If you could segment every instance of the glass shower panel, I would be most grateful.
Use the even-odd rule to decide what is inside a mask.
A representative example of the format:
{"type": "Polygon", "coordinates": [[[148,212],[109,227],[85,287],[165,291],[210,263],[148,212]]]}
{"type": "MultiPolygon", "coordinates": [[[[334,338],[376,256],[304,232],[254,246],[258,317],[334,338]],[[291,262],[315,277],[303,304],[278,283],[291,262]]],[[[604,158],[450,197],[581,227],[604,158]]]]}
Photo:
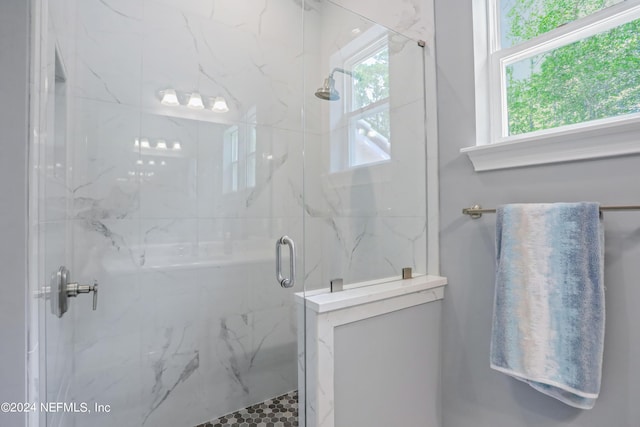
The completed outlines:
{"type": "Polygon", "coordinates": [[[329,2],[317,2],[306,12],[304,34],[306,67],[305,120],[307,135],[305,158],[305,232],[309,243],[306,248],[305,267],[308,288],[327,288],[331,279],[342,278],[346,284],[401,277],[403,267],[411,267],[414,274],[425,274],[427,269],[425,116],[423,50],[416,42],[329,2]]]}
{"type": "Polygon", "coordinates": [[[294,293],[304,291],[303,252],[294,260],[282,259],[286,271],[289,262],[297,262],[296,286],[283,290],[275,279],[275,241],[286,234],[304,249],[303,184],[304,167],[302,5],[291,1],[263,2],[152,0],[34,0],[36,19],[47,30],[42,42],[42,78],[49,82],[43,100],[41,134],[33,164],[39,175],[30,185],[39,192],[37,249],[38,283],[46,283],[62,264],[70,270],[72,282],[99,286],[97,310],[93,311],[90,295],[69,298],[69,309],[61,318],[50,312],[51,291],[46,304],[40,300],[41,330],[41,377],[47,402],[87,402],[91,412],[50,414],[40,422],[44,426],[195,426],[298,388],[297,328],[294,293]]]}

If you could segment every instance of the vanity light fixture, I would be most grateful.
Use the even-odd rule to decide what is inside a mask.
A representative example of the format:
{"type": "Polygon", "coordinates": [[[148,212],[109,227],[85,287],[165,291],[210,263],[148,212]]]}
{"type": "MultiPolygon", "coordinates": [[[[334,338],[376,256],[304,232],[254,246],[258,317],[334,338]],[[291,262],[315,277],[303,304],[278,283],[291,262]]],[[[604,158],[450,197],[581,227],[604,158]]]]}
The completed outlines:
{"type": "Polygon", "coordinates": [[[161,104],[167,106],[184,106],[180,103],[180,99],[187,99],[186,107],[197,110],[205,109],[204,98],[207,102],[208,108],[215,113],[225,113],[229,111],[229,108],[225,98],[221,96],[212,97],[204,96],[204,97],[198,92],[194,92],[190,93],[186,92],[180,92],[172,88],[168,88],[159,92],[161,99],[161,104]]]}
{"type": "Polygon", "coordinates": [[[182,149],[180,142],[177,141],[173,143],[173,150],[178,151],[182,149]]]}
{"type": "Polygon", "coordinates": [[[138,148],[140,146],[140,142],[138,138],[135,138],[134,143],[134,147],[138,148]]]}
{"type": "Polygon", "coordinates": [[[224,97],[220,96],[214,98],[212,105],[212,111],[218,113],[225,113],[229,111],[229,109],[226,101],[224,97]]]}
{"type": "Polygon", "coordinates": [[[161,104],[168,106],[176,106],[180,105],[177,95],[176,91],[173,89],[167,89],[163,91],[162,90],[161,95],[162,95],[161,104]]]}
{"type": "Polygon", "coordinates": [[[140,159],[139,158],[136,162],[137,165],[143,165],[143,161],[140,159]]]}
{"type": "Polygon", "coordinates": [[[150,148],[150,144],[148,139],[144,138],[142,140],[141,138],[140,144],[141,148],[146,148],[146,149],[150,148]]]}
{"type": "Polygon", "coordinates": [[[156,148],[160,150],[167,150],[167,145],[165,141],[163,140],[158,140],[157,145],[156,143],[156,148]]]}
{"type": "Polygon", "coordinates": [[[193,92],[195,93],[191,93],[187,106],[190,108],[195,109],[204,109],[204,106],[203,101],[201,95],[197,92],[193,92]]]}
{"type": "Polygon", "coordinates": [[[155,165],[155,161],[153,160],[149,160],[148,164],[151,166],[155,165]]]}

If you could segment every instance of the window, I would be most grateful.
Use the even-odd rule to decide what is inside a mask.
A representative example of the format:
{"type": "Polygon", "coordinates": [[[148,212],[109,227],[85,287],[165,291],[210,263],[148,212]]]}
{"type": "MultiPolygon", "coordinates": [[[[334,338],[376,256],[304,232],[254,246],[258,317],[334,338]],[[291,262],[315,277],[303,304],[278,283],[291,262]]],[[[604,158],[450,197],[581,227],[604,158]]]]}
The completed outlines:
{"type": "Polygon", "coordinates": [[[249,137],[247,150],[246,157],[246,187],[251,188],[255,187],[256,183],[256,157],[257,139],[256,126],[249,126],[249,137]]]}
{"type": "Polygon", "coordinates": [[[339,132],[339,137],[332,138],[331,155],[331,172],[339,172],[358,167],[386,162],[391,159],[391,132],[388,34],[383,28],[373,27],[359,35],[333,55],[331,59],[332,69],[340,84],[341,100],[330,105],[331,129],[339,132]]]}
{"type": "Polygon", "coordinates": [[[225,194],[230,193],[235,193],[241,190],[252,188],[256,186],[257,150],[257,136],[255,107],[251,107],[241,120],[247,124],[229,126],[224,132],[223,137],[223,191],[225,194]]]}
{"type": "MultiPolygon", "coordinates": [[[[604,145],[602,135],[640,129],[640,5],[637,1],[611,0],[474,0],[474,29],[476,61],[476,116],[478,145],[493,144],[502,145],[500,156],[510,161],[505,167],[518,166],[519,161],[506,154],[505,143],[515,148],[514,142],[544,141],[562,143],[553,145],[538,144],[540,148],[549,149],[549,153],[532,155],[531,147],[525,150],[528,157],[522,165],[640,152],[640,147],[628,138],[618,137],[608,148],[593,148],[604,145]]],[[[466,149],[478,171],[474,156],[487,155],[487,150],[466,149]]]]}
{"type": "Polygon", "coordinates": [[[223,154],[224,158],[223,181],[223,189],[224,193],[237,192],[239,187],[239,140],[238,136],[239,132],[238,126],[233,126],[224,131],[224,147],[223,154]]]}
{"type": "Polygon", "coordinates": [[[348,94],[346,105],[347,111],[345,115],[348,121],[349,137],[348,163],[349,167],[353,167],[390,160],[391,127],[389,109],[389,51],[386,37],[372,44],[357,56],[351,58],[347,63],[347,67],[352,70],[354,78],[349,80],[348,94]]]}

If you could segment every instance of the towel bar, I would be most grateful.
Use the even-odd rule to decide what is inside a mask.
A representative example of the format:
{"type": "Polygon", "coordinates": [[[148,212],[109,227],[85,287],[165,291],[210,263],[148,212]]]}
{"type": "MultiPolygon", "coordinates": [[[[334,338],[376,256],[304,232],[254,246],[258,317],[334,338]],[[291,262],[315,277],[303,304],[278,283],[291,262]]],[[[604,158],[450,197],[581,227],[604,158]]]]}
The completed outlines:
{"type": "MultiPolygon", "coordinates": [[[[463,208],[462,214],[469,215],[472,219],[476,219],[481,218],[483,213],[495,213],[497,209],[491,209],[483,208],[477,204],[467,208],[463,208]]],[[[606,211],[619,211],[636,210],[640,210],[640,205],[619,205],[617,206],[601,206],[600,209],[601,212],[606,211]]]]}

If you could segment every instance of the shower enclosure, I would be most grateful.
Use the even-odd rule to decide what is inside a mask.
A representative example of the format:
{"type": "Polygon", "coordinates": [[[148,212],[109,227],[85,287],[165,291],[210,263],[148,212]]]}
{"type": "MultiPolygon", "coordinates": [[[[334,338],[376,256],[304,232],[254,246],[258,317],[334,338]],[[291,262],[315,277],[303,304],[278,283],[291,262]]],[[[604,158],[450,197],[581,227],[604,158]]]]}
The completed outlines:
{"type": "Polygon", "coordinates": [[[425,133],[423,49],[416,43],[327,1],[147,0],[32,0],[32,41],[30,221],[30,401],[74,403],[61,409],[30,413],[31,426],[194,426],[298,388],[298,365],[304,366],[305,354],[297,354],[297,322],[293,293],[327,287],[330,279],[341,277],[349,284],[398,276],[403,266],[426,273],[425,133]],[[325,79],[330,100],[314,96],[325,79]]]}

